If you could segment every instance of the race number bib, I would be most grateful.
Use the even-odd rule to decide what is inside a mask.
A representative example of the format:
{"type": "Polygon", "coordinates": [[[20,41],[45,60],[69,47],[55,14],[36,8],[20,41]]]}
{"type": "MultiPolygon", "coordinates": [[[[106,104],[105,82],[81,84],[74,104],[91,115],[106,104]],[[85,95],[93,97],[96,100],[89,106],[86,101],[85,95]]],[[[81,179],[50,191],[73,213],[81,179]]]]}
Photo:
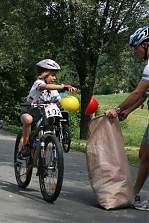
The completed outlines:
{"type": "Polygon", "coordinates": [[[48,104],[45,106],[45,113],[47,118],[57,116],[58,117],[62,117],[61,111],[60,110],[56,104],[52,103],[48,104]]]}

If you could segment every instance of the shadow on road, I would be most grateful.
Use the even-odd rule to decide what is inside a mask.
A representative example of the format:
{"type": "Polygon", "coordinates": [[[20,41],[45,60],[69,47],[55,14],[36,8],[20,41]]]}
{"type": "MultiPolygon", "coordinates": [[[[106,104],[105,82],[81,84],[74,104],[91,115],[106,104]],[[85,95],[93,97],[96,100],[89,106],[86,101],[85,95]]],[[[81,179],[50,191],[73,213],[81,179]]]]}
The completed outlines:
{"type": "Polygon", "coordinates": [[[88,206],[98,207],[99,209],[99,206],[97,202],[96,197],[92,190],[89,189],[84,187],[84,188],[73,187],[67,186],[64,185],[62,189],[62,198],[67,199],[65,200],[71,201],[69,200],[76,202],[81,203],[88,206]]]}
{"type": "Polygon", "coordinates": [[[41,201],[39,202],[43,201],[42,197],[39,191],[39,190],[31,188],[26,188],[24,189],[17,186],[18,185],[7,181],[0,180],[0,189],[8,192],[12,194],[16,194],[30,199],[36,201],[41,201]]]}
{"type": "MultiPolygon", "coordinates": [[[[61,200],[66,199],[64,200],[71,201],[81,203],[85,205],[86,206],[90,206],[94,207],[99,208],[99,206],[96,200],[96,198],[93,192],[88,189],[84,188],[83,191],[81,188],[75,187],[63,186],[62,189],[60,196],[58,199],[60,198],[61,200]]],[[[1,190],[9,192],[11,194],[16,194],[26,198],[28,198],[35,201],[39,201],[45,203],[40,192],[40,190],[35,189],[31,187],[27,188],[24,189],[17,186],[18,185],[11,182],[3,180],[0,180],[0,188],[1,190]]]]}

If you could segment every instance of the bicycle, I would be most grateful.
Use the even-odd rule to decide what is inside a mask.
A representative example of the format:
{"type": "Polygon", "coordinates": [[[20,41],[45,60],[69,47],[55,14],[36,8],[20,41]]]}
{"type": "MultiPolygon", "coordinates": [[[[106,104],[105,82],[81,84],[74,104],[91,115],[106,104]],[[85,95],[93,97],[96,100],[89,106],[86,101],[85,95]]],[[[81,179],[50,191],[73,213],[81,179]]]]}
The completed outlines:
{"type": "Polygon", "coordinates": [[[22,160],[18,158],[18,148],[20,140],[22,136],[22,131],[17,136],[15,145],[14,158],[14,165],[15,175],[18,186],[22,188],[26,188],[29,184],[31,180],[33,168],[37,168],[36,176],[39,176],[39,181],[41,193],[44,200],[51,203],[57,199],[60,193],[63,181],[64,166],[63,155],[63,150],[60,142],[56,134],[61,130],[61,123],[62,115],[60,110],[55,104],[51,103],[49,104],[30,104],[32,105],[25,104],[22,106],[30,106],[35,109],[39,109],[41,117],[37,123],[35,128],[32,132],[29,140],[30,144],[30,156],[22,160]]]}

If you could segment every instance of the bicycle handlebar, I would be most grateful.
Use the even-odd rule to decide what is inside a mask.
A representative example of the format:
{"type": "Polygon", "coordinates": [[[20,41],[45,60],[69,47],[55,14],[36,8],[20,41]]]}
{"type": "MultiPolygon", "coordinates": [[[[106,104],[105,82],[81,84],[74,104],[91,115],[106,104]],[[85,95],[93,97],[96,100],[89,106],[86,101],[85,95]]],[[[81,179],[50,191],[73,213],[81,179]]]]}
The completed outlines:
{"type": "Polygon", "coordinates": [[[27,107],[31,107],[35,108],[39,107],[42,108],[46,105],[51,103],[49,102],[45,103],[39,103],[41,104],[35,103],[28,104],[26,103],[21,103],[21,106],[27,107]]]}

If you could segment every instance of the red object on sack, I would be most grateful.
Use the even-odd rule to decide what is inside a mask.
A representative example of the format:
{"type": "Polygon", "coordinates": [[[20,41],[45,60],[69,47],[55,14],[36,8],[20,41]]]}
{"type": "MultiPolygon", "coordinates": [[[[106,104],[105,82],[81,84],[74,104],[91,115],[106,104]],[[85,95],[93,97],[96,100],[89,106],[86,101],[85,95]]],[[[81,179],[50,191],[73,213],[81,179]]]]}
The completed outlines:
{"type": "Polygon", "coordinates": [[[94,97],[96,96],[91,96],[90,100],[87,106],[85,111],[85,115],[88,116],[96,112],[98,108],[99,104],[96,98],[94,97]]]}

